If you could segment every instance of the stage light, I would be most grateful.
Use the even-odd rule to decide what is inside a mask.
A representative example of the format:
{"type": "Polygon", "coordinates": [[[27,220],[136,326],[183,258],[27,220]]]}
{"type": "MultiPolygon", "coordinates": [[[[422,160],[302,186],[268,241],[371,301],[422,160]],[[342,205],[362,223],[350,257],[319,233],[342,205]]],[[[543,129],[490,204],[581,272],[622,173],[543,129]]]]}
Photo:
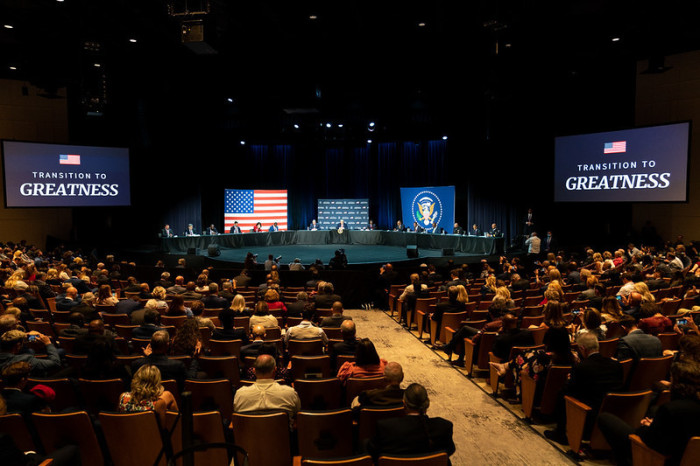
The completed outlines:
{"type": "Polygon", "coordinates": [[[368,131],[373,132],[375,130],[376,124],[374,122],[370,122],[368,125],[368,131]]]}
{"type": "Polygon", "coordinates": [[[340,123],[339,125],[338,123],[338,128],[343,128],[344,126],[344,124],[340,123]]]}
{"type": "Polygon", "coordinates": [[[4,24],[4,28],[7,29],[12,29],[15,27],[12,25],[8,24],[4,24]]]}
{"type": "Polygon", "coordinates": [[[9,69],[12,70],[17,70],[17,67],[15,66],[9,66],[9,69]]]}
{"type": "Polygon", "coordinates": [[[442,140],[448,140],[448,136],[444,136],[443,135],[442,140]]]}
{"type": "Polygon", "coordinates": [[[298,129],[301,127],[297,124],[295,124],[292,126],[296,129],[298,129]]]}
{"type": "Polygon", "coordinates": [[[227,102],[232,103],[234,102],[233,98],[229,98],[231,97],[227,98],[227,102]]]}
{"type": "Polygon", "coordinates": [[[101,64],[97,63],[95,63],[94,66],[95,67],[99,68],[100,66],[101,68],[101,64]]]}
{"type": "Polygon", "coordinates": [[[418,27],[425,27],[426,25],[427,24],[423,22],[419,22],[418,25],[418,27]]]}
{"type": "Polygon", "coordinates": [[[332,128],[332,123],[326,123],[326,128],[332,128]]]}
{"type": "Polygon", "coordinates": [[[244,145],[247,143],[243,140],[241,140],[240,143],[240,145],[244,145]]]}
{"type": "Polygon", "coordinates": [[[311,20],[317,20],[318,18],[318,16],[316,15],[310,15],[309,18],[311,20]]]}
{"type": "Polygon", "coordinates": [[[373,141],[370,139],[368,139],[367,142],[369,144],[371,144],[373,141]]]}
{"type": "Polygon", "coordinates": [[[613,37],[612,40],[612,42],[619,42],[620,40],[620,38],[618,37],[613,37]]]}
{"type": "Polygon", "coordinates": [[[137,39],[131,38],[129,40],[130,43],[137,43],[137,39]]]}

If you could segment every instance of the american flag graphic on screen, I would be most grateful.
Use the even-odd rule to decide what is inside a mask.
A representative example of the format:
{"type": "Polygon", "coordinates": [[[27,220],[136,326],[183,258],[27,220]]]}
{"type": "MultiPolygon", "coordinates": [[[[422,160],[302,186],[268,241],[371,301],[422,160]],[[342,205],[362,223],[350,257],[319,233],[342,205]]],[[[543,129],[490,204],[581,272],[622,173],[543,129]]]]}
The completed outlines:
{"type": "Polygon", "coordinates": [[[604,154],[618,153],[622,153],[626,152],[626,141],[618,141],[614,142],[610,142],[604,143],[604,154]]]}
{"type": "Polygon", "coordinates": [[[249,232],[258,221],[262,224],[263,231],[267,231],[273,223],[277,222],[280,230],[288,230],[287,210],[287,190],[249,190],[227,189],[225,193],[225,214],[224,225],[227,233],[233,225],[234,221],[238,221],[239,226],[243,232],[249,232]]]}

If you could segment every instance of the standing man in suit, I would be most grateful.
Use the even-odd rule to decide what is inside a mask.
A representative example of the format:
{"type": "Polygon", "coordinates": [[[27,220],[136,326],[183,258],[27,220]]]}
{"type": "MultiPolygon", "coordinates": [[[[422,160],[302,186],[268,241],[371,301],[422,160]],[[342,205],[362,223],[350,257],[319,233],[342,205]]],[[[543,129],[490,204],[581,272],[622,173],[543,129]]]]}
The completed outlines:
{"type": "Polygon", "coordinates": [[[165,224],[162,230],[161,231],[161,238],[170,238],[174,236],[174,234],[169,224],[165,224]]]}
{"type": "Polygon", "coordinates": [[[555,244],[551,230],[548,230],[545,237],[542,243],[542,247],[545,253],[554,252],[555,252],[555,244]]]}
{"type": "Polygon", "coordinates": [[[426,414],[430,403],[426,389],[422,385],[415,383],[410,385],[405,389],[403,399],[406,416],[401,418],[391,418],[378,421],[375,436],[367,443],[367,451],[376,459],[383,454],[398,454],[402,455],[423,454],[440,451],[446,451],[448,456],[453,454],[456,449],[452,438],[453,430],[453,423],[440,417],[430,418],[426,414]]]}
{"type": "Polygon", "coordinates": [[[234,221],[234,223],[232,227],[230,229],[230,233],[233,234],[241,234],[242,232],[240,226],[239,226],[237,221],[234,221]]]}
{"type": "Polygon", "coordinates": [[[524,235],[529,236],[534,230],[533,209],[529,208],[527,213],[525,222],[524,235]]]}

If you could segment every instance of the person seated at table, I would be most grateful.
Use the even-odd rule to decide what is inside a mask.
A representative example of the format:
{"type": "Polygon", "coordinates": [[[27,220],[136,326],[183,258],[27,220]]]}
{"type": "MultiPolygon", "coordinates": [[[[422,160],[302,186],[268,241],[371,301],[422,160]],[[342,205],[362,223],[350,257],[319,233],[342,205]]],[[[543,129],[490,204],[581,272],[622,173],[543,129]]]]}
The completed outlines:
{"type": "Polygon", "coordinates": [[[205,234],[208,235],[217,235],[219,234],[214,224],[212,224],[205,230],[205,234]]]}
{"type": "Polygon", "coordinates": [[[234,221],[234,222],[230,229],[230,233],[233,234],[241,234],[242,232],[242,231],[238,223],[238,221],[234,221]]]}
{"type": "Polygon", "coordinates": [[[492,223],[491,228],[488,234],[492,237],[499,238],[502,236],[502,233],[500,229],[499,230],[496,223],[492,223]]]}
{"type": "Polygon", "coordinates": [[[367,227],[367,230],[375,230],[376,228],[376,226],[372,219],[369,219],[367,227]]]}
{"type": "Polygon", "coordinates": [[[165,224],[160,234],[161,238],[170,238],[174,236],[174,234],[169,224],[165,224]]]}
{"type": "Polygon", "coordinates": [[[197,234],[194,229],[193,226],[193,224],[188,224],[188,226],[184,233],[184,236],[196,236],[197,234]]]}
{"type": "Polygon", "coordinates": [[[337,224],[336,228],[340,231],[347,229],[347,225],[343,219],[342,218],[338,224],[337,224]]]}
{"type": "Polygon", "coordinates": [[[262,226],[261,222],[257,222],[255,226],[253,227],[252,231],[255,232],[262,232],[262,226]]]}
{"type": "Polygon", "coordinates": [[[426,231],[425,228],[424,228],[417,223],[419,222],[414,222],[413,225],[413,231],[416,233],[422,233],[426,231]]]}
{"type": "Polygon", "coordinates": [[[311,231],[317,231],[318,229],[318,225],[316,219],[313,219],[307,229],[311,231]]]}
{"type": "Polygon", "coordinates": [[[483,234],[481,230],[479,228],[477,224],[473,224],[472,228],[469,232],[469,236],[483,236],[483,234]]]}
{"type": "Polygon", "coordinates": [[[279,231],[278,223],[276,222],[275,222],[269,227],[268,231],[271,232],[275,232],[279,231]]]}
{"type": "Polygon", "coordinates": [[[453,230],[453,234],[459,235],[463,235],[464,233],[464,229],[458,224],[460,223],[455,222],[454,225],[453,230]]]}
{"type": "Polygon", "coordinates": [[[401,219],[397,220],[396,224],[393,230],[394,231],[406,232],[406,228],[401,219]]]}

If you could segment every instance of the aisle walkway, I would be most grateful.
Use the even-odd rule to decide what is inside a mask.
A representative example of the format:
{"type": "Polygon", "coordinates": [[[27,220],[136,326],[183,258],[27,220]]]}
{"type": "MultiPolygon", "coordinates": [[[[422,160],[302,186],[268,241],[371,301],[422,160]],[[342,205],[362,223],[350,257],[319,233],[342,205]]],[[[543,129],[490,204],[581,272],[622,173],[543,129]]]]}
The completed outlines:
{"type": "Polygon", "coordinates": [[[424,385],[428,391],[431,401],[428,415],[444,417],[454,423],[454,439],[457,449],[452,458],[452,465],[572,465],[572,461],[495,401],[383,312],[379,311],[347,310],[346,314],[352,316],[357,325],[358,337],[368,337],[373,341],[381,358],[398,362],[403,366],[405,375],[404,385],[414,382],[424,385]]]}

